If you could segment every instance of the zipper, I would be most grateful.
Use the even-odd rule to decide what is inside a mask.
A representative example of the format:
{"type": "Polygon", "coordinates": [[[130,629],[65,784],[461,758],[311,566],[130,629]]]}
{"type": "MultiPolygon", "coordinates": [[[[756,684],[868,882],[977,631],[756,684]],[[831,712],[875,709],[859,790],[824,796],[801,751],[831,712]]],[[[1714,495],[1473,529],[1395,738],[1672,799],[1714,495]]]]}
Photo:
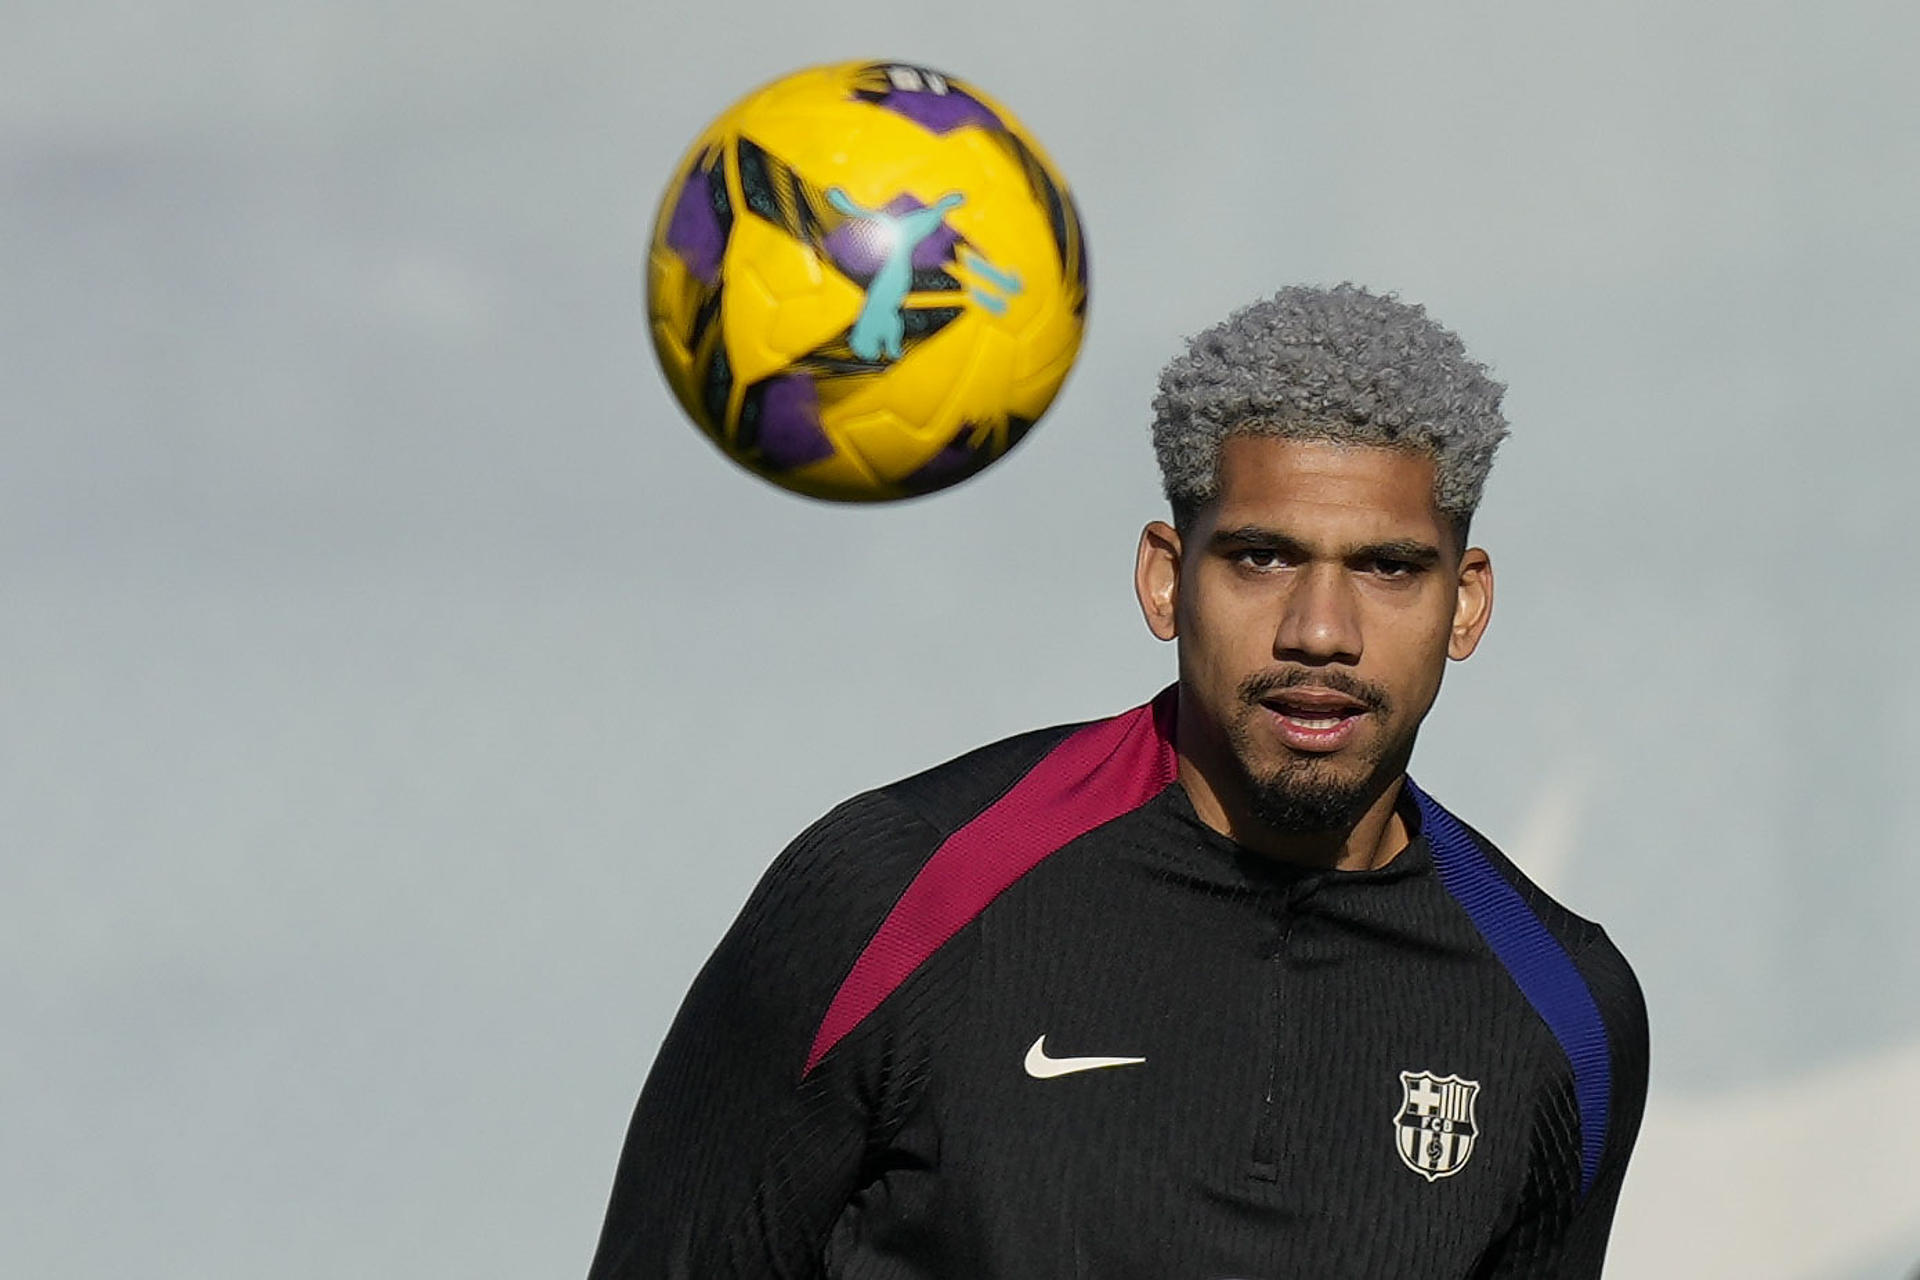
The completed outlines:
{"type": "Polygon", "coordinates": [[[1294,922],[1291,910],[1283,905],[1276,938],[1269,951],[1270,980],[1267,987],[1264,1013],[1266,1028],[1266,1071],[1263,1095],[1256,1124],[1249,1173],[1256,1181],[1273,1182],[1278,1178],[1277,1104],[1278,1074],[1285,1009],[1282,989],[1287,960],[1287,946],[1294,922]]]}

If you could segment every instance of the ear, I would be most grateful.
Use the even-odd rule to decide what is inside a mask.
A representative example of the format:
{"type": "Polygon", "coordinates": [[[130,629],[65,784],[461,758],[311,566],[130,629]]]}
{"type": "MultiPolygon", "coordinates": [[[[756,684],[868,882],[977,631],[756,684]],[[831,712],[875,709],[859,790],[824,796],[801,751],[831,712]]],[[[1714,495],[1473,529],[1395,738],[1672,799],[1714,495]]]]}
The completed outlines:
{"type": "Polygon", "coordinates": [[[1464,660],[1474,652],[1491,618],[1494,595],[1494,578],[1490,559],[1484,549],[1469,548],[1462,554],[1458,574],[1455,608],[1449,637],[1448,656],[1455,660],[1464,660]]]}
{"type": "Polygon", "coordinates": [[[1145,526],[1141,535],[1137,555],[1135,578],[1136,594],[1148,628],[1161,641],[1173,640],[1178,633],[1176,618],[1181,550],[1181,539],[1177,531],[1166,522],[1154,521],[1145,526]]]}

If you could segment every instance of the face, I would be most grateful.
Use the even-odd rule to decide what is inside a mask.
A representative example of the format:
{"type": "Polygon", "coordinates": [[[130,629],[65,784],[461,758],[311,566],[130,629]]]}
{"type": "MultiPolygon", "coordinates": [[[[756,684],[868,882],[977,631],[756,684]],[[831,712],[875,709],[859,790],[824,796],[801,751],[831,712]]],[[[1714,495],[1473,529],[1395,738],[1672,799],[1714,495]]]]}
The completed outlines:
{"type": "Polygon", "coordinates": [[[1269,828],[1288,833],[1325,832],[1352,825],[1403,774],[1419,726],[1438,692],[1446,660],[1471,655],[1491,613],[1492,575],[1485,552],[1458,549],[1452,527],[1434,503],[1434,464],[1424,455],[1384,448],[1246,435],[1228,438],[1219,459],[1219,492],[1184,537],[1160,522],[1142,534],[1136,585],[1149,625],[1162,639],[1179,638],[1180,754],[1230,817],[1250,816],[1269,828]]]}

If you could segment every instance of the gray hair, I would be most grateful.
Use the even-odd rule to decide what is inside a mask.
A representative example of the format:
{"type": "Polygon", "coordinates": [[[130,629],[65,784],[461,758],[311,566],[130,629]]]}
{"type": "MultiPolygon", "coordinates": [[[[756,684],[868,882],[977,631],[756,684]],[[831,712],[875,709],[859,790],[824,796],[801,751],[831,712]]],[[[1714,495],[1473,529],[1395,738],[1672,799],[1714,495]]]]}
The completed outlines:
{"type": "Polygon", "coordinates": [[[1468,356],[1459,337],[1426,316],[1424,308],[1344,283],[1331,289],[1295,285],[1242,309],[1199,335],[1161,372],[1152,438],[1168,499],[1181,529],[1218,493],[1217,459],[1223,440],[1235,434],[1257,434],[1406,449],[1435,459],[1435,503],[1463,535],[1478,503],[1498,445],[1509,431],[1500,406],[1505,387],[1468,356]]]}

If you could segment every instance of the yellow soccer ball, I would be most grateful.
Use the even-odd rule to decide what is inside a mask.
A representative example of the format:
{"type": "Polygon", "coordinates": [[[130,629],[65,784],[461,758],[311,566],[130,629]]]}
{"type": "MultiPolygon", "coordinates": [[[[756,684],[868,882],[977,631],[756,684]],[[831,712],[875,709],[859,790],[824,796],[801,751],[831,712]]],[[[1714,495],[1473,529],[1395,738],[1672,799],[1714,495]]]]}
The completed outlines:
{"type": "Polygon", "coordinates": [[[691,147],[661,201],[650,245],[648,295],[652,340],[667,380],[685,411],[727,456],[760,476],[804,495],[840,501],[884,501],[930,492],[965,480],[1004,454],[1046,412],[1079,352],[1087,302],[1087,256],[1080,220],[1070,193],[1037,143],[1004,108],[966,82],[918,65],[865,61],[804,70],[759,89],[722,114],[691,147]]]}

